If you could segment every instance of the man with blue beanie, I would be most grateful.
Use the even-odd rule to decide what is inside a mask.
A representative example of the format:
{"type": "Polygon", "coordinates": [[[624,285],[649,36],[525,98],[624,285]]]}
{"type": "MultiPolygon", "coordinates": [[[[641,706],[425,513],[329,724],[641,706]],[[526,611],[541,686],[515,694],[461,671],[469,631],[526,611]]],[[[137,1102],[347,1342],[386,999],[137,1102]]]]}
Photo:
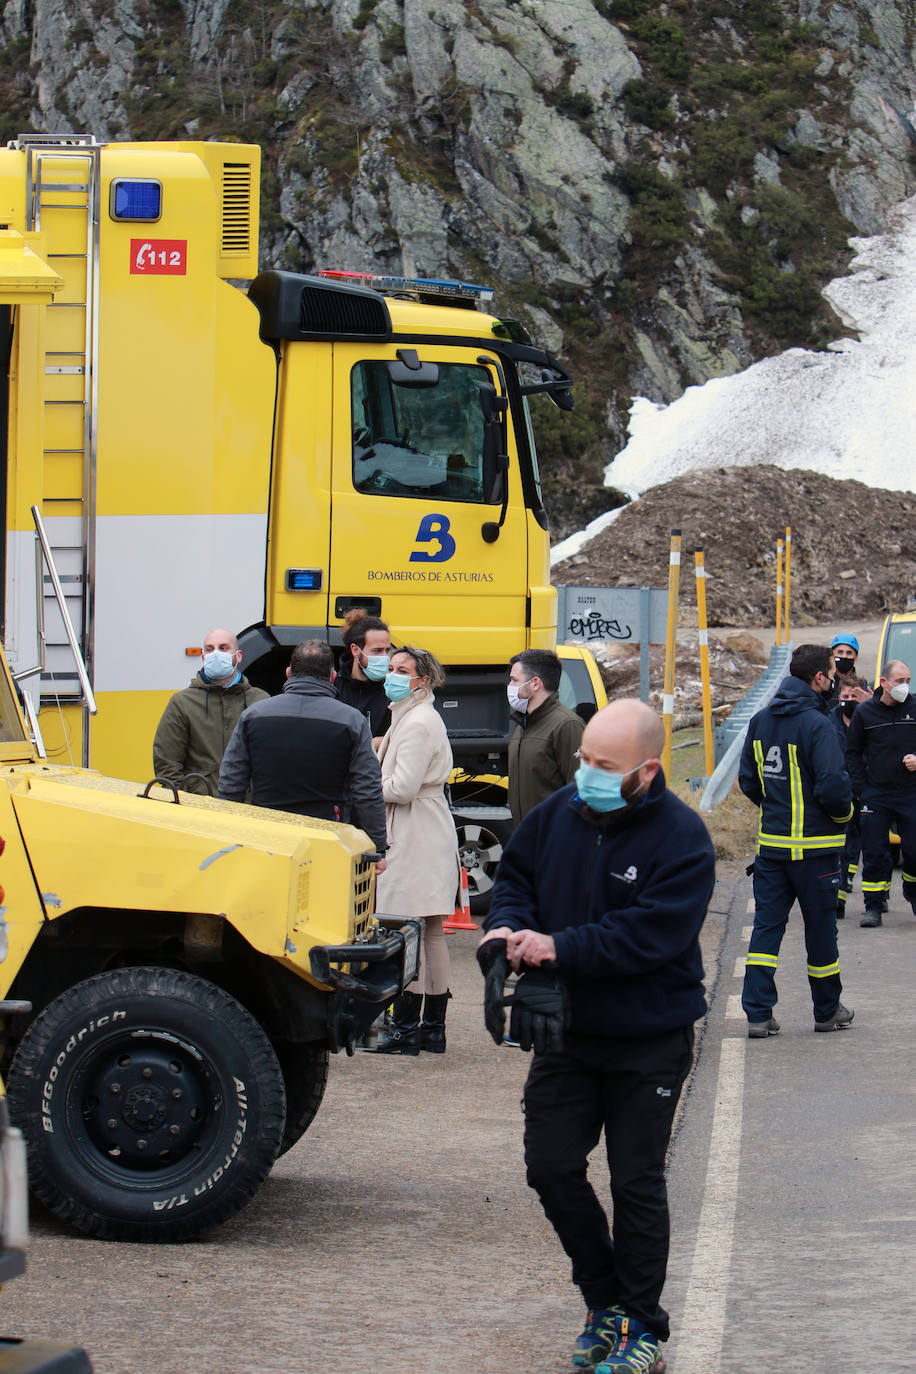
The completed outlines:
{"type": "Polygon", "coordinates": [[[859,642],[856,636],[848,632],[843,632],[833,637],[830,647],[834,654],[836,675],[834,688],[829,702],[834,703],[838,697],[840,688],[846,683],[855,686],[855,690],[850,699],[857,701],[869,700],[871,694],[868,690],[859,688],[855,683],[859,650],[859,642]]]}

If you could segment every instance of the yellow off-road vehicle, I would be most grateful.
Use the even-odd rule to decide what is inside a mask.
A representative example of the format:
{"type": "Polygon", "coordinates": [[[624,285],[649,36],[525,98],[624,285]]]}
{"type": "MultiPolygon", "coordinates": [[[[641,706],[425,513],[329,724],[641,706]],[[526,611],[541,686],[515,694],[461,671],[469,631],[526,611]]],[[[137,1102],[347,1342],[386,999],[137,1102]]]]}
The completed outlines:
{"type": "Polygon", "coordinates": [[[373,914],[375,853],[365,835],[355,828],[104,777],[43,760],[29,737],[4,657],[0,655],[0,835],[4,836],[2,930],[8,948],[0,969],[0,998],[31,1005],[30,1011],[0,1009],[0,1037],[10,1116],[26,1137],[31,1190],[47,1207],[81,1231],[110,1240],[175,1241],[197,1236],[233,1215],[255,1194],[279,1154],[297,1141],[314,1117],[325,1089],[329,1052],[352,1048],[385,1004],[415,977],[419,929],[414,922],[388,932],[373,914]]]}

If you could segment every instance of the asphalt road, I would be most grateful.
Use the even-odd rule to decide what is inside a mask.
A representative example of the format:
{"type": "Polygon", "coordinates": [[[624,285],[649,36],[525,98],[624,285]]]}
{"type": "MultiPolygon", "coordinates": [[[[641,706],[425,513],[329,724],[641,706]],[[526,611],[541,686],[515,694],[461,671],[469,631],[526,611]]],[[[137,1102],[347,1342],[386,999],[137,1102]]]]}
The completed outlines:
{"type": "MultiPolygon", "coordinates": [[[[482,1029],[473,935],[454,935],[448,1053],[444,1057],[335,1059],[323,1109],[302,1142],[280,1161],[252,1205],[205,1241],[183,1246],[117,1245],[78,1238],[36,1208],[29,1273],[3,1291],[2,1332],[70,1340],[86,1345],[98,1374],[349,1374],[353,1370],[561,1374],[583,1313],[564,1258],[523,1177],[519,1099],[528,1056],[492,1044],[482,1029]]],[[[824,1373],[859,1366],[893,1374],[912,1368],[909,1345],[914,1219],[911,1046],[916,1018],[910,994],[916,923],[896,891],[885,929],[869,932],[848,919],[841,931],[842,970],[857,1021],[848,1032],[813,1035],[798,922],[794,917],[779,973],[781,1036],[748,1043],[736,1007],[749,889],[737,864],[723,872],[705,932],[705,961],[715,992],[671,1155],[673,1242],[666,1301],[672,1313],[669,1374],[824,1373]]]]}

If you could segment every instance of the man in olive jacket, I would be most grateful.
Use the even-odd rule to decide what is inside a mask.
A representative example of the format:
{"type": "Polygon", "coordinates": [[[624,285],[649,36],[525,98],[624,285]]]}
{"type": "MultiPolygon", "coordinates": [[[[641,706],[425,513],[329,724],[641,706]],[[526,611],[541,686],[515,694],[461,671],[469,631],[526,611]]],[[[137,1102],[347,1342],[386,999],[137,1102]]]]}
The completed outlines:
{"type": "Polygon", "coordinates": [[[562,667],[558,657],[548,650],[526,650],[511,658],[507,694],[510,706],[522,718],[509,743],[508,763],[509,773],[508,797],[514,824],[518,824],[531,809],[573,780],[578,764],[577,754],[584,727],[581,718],[561,703],[558,696],[562,667]]]}
{"type": "Polygon", "coordinates": [[[239,669],[242,657],[235,635],[223,628],[216,628],[206,636],[203,647],[201,667],[189,686],[174,694],[167,705],[156,731],[153,746],[154,775],[192,792],[207,793],[207,783],[213,796],[217,794],[220,765],[226,748],[241,715],[245,708],[268,697],[268,693],[250,685],[239,669]],[[196,778],[185,779],[190,774],[199,774],[196,778]]]}

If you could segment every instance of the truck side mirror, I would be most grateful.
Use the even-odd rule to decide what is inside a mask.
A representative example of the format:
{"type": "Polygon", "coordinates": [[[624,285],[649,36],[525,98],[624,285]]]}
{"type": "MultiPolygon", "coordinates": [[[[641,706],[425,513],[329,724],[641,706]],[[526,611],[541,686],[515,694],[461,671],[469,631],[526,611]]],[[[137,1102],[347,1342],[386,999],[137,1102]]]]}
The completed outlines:
{"type": "Polygon", "coordinates": [[[508,467],[508,458],[505,452],[503,421],[508,409],[507,398],[499,395],[492,382],[484,381],[479,384],[478,391],[484,419],[483,448],[483,477],[484,497],[486,504],[494,504],[502,498],[504,483],[503,475],[508,467]]]}
{"type": "Polygon", "coordinates": [[[439,378],[439,367],[436,363],[421,362],[416,349],[398,349],[396,360],[387,363],[387,371],[392,385],[419,388],[437,386],[439,378]]]}

